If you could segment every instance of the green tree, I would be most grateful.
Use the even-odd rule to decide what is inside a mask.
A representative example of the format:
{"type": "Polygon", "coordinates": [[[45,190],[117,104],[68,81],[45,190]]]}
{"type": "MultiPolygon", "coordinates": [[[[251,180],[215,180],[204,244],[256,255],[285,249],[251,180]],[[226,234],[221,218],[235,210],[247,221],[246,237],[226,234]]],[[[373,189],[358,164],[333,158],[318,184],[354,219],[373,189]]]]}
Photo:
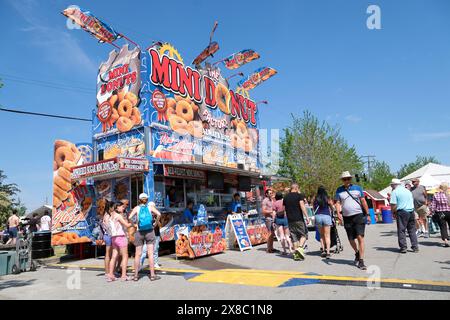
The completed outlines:
{"type": "Polygon", "coordinates": [[[389,166],[386,162],[382,161],[374,161],[371,171],[371,180],[363,183],[364,188],[371,189],[379,191],[387,187],[390,183],[393,178],[395,178],[395,174],[392,173],[389,166]]]}
{"type": "Polygon", "coordinates": [[[405,164],[402,165],[397,173],[397,178],[402,178],[417,170],[431,162],[431,163],[440,164],[440,162],[433,156],[417,156],[415,161],[405,164]]]}
{"type": "Polygon", "coordinates": [[[15,183],[8,184],[4,181],[8,178],[0,168],[0,226],[7,222],[6,221],[9,215],[12,208],[18,206],[20,207],[22,211],[26,208],[21,204],[20,200],[16,200],[15,197],[20,191],[15,183]]]}
{"type": "Polygon", "coordinates": [[[292,115],[293,124],[284,130],[284,136],[281,140],[280,147],[281,157],[279,174],[286,177],[290,178],[299,184],[302,191],[309,195],[314,195],[319,185],[324,185],[331,195],[340,183],[339,178],[342,171],[360,172],[363,168],[363,164],[358,156],[354,147],[349,145],[342,136],[338,127],[333,127],[323,120],[322,122],[309,111],[304,111],[303,115],[299,117],[292,115]]]}

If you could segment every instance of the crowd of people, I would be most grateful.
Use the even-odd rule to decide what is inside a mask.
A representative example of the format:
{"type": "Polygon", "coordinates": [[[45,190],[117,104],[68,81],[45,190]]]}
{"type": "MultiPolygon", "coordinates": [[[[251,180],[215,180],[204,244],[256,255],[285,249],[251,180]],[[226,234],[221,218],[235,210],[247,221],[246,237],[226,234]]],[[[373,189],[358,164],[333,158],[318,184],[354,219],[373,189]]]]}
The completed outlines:
{"type": "Polygon", "coordinates": [[[50,231],[51,227],[51,218],[47,210],[40,219],[38,214],[34,213],[31,218],[25,220],[27,221],[22,222],[18,215],[17,209],[12,209],[5,228],[2,233],[2,240],[6,239],[5,245],[16,245],[17,239],[21,233],[24,237],[38,231],[50,231]]]}
{"type": "MultiPolygon", "coordinates": [[[[347,171],[341,174],[342,185],[335,191],[334,198],[330,197],[325,187],[319,186],[316,195],[309,201],[314,212],[315,226],[320,236],[321,252],[321,258],[330,259],[331,255],[330,247],[332,242],[331,236],[332,227],[336,226],[337,221],[344,226],[348,240],[355,254],[354,264],[361,270],[367,270],[364,260],[365,254],[365,226],[371,223],[368,205],[365,198],[362,187],[352,183],[353,176],[347,171]]],[[[396,220],[399,252],[407,253],[406,235],[410,236],[411,244],[411,252],[419,252],[418,236],[429,237],[427,217],[432,216],[433,221],[439,225],[444,247],[449,247],[448,227],[450,227],[450,200],[447,183],[442,183],[430,202],[428,200],[426,189],[420,185],[420,179],[415,179],[410,183],[403,184],[399,179],[393,179],[391,184],[393,191],[389,199],[393,216],[396,220]]],[[[266,220],[266,225],[270,233],[267,244],[267,252],[272,253],[276,251],[273,246],[276,231],[278,231],[279,238],[282,248],[282,255],[292,254],[293,260],[302,260],[306,258],[305,250],[308,233],[307,227],[309,220],[305,195],[300,192],[298,184],[294,183],[284,194],[267,189],[262,204],[262,212],[266,220]]]]}
{"type": "Polygon", "coordinates": [[[110,282],[118,280],[125,281],[139,281],[139,271],[141,270],[146,257],[148,257],[150,271],[149,278],[152,282],[161,278],[155,274],[155,268],[160,268],[158,261],[159,233],[161,213],[158,211],[154,202],[148,201],[148,195],[144,193],[139,195],[139,204],[127,215],[126,211],[127,205],[126,200],[113,203],[107,201],[102,219],[100,225],[102,233],[102,237],[106,247],[104,264],[106,281],[110,282]],[[128,276],[127,272],[129,255],[128,248],[129,239],[133,241],[135,247],[134,262],[134,272],[132,277],[128,276]]]}
{"type": "MultiPolygon", "coordinates": [[[[325,187],[321,186],[317,189],[315,196],[307,200],[297,184],[293,183],[284,193],[267,189],[261,207],[269,233],[267,244],[267,253],[275,253],[274,242],[276,230],[282,247],[281,255],[292,255],[294,260],[300,261],[306,258],[305,248],[308,237],[308,226],[310,218],[308,214],[307,206],[312,207],[316,229],[319,236],[322,259],[331,259],[332,235],[338,234],[335,228],[338,223],[344,226],[349,243],[355,254],[354,264],[361,270],[366,270],[365,259],[365,226],[371,222],[368,205],[365,198],[362,187],[352,183],[353,177],[347,170],[340,177],[342,184],[331,197],[325,187]]],[[[152,282],[161,278],[155,274],[155,269],[162,268],[158,261],[160,220],[161,214],[157,209],[155,203],[150,201],[147,194],[143,193],[139,195],[139,204],[127,214],[128,200],[106,202],[103,213],[99,218],[101,237],[106,247],[104,265],[106,281],[110,282],[118,280],[127,281],[139,281],[139,271],[143,268],[144,261],[148,256],[150,272],[149,278],[152,282]],[[134,262],[134,274],[130,277],[127,273],[129,254],[129,240],[133,242],[135,247],[134,262]]],[[[426,190],[417,179],[403,183],[398,178],[391,181],[392,192],[388,197],[393,216],[396,221],[399,252],[407,253],[407,237],[411,238],[411,252],[419,252],[418,237],[429,237],[429,217],[439,226],[444,247],[450,247],[448,229],[450,225],[450,200],[448,184],[442,183],[432,198],[428,198],[426,190]]],[[[8,233],[10,237],[8,244],[14,244],[21,229],[29,233],[40,231],[50,231],[51,219],[48,213],[40,218],[35,214],[26,224],[21,224],[17,211],[13,210],[8,220],[8,233]]],[[[184,219],[190,222],[194,219],[193,202],[189,201],[183,215],[184,219]]],[[[239,194],[235,194],[233,201],[231,211],[239,212],[240,203],[239,194]]]]}

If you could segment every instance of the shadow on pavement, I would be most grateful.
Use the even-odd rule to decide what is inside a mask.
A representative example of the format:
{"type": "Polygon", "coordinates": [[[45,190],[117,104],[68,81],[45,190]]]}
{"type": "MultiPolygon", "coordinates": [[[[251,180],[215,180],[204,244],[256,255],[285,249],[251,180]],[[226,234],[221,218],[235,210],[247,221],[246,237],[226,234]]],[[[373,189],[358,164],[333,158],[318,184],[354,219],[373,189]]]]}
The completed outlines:
{"type": "Polygon", "coordinates": [[[29,286],[33,284],[36,280],[34,279],[30,279],[32,280],[25,280],[27,281],[19,280],[8,280],[0,282],[0,290],[1,290],[14,287],[20,287],[29,286]]]}
{"type": "Polygon", "coordinates": [[[331,258],[327,260],[325,258],[323,261],[325,264],[330,265],[344,265],[355,266],[354,262],[352,260],[336,259],[331,256],[331,258]]]}
{"type": "Polygon", "coordinates": [[[377,250],[378,251],[383,251],[395,253],[400,253],[399,249],[398,248],[386,247],[375,247],[373,248],[377,250]]]}
{"type": "Polygon", "coordinates": [[[178,260],[181,264],[188,265],[192,267],[193,267],[205,270],[209,270],[232,269],[250,269],[249,267],[218,261],[215,257],[211,256],[209,257],[203,257],[198,259],[190,260],[186,259],[182,260],[178,260]]]}
{"type": "Polygon", "coordinates": [[[381,232],[380,235],[381,236],[397,236],[397,231],[389,231],[385,232],[381,232]]]}
{"type": "Polygon", "coordinates": [[[439,242],[435,241],[419,241],[419,245],[434,247],[434,246],[439,247],[441,247],[441,244],[439,242]]]}

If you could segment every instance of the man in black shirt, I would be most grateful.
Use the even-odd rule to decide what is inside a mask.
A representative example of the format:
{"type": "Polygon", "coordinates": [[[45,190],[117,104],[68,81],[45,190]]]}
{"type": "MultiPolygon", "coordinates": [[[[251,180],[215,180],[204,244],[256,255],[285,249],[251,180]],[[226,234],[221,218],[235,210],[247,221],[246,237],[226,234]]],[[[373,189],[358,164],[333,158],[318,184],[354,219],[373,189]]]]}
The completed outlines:
{"type": "Polygon", "coordinates": [[[284,198],[283,202],[288,220],[290,234],[292,235],[295,252],[294,255],[294,260],[304,260],[305,256],[303,246],[305,244],[307,233],[308,216],[304,201],[306,196],[299,192],[299,188],[298,184],[294,183],[291,187],[290,191],[284,198]]]}

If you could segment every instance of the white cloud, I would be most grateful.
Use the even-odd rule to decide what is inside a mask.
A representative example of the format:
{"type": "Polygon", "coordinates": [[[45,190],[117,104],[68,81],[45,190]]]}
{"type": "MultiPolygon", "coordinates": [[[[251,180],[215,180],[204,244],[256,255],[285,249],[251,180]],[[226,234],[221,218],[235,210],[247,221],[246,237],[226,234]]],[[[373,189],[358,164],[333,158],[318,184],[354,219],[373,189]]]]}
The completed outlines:
{"type": "Polygon", "coordinates": [[[354,115],[347,115],[345,118],[345,120],[350,122],[357,123],[361,121],[362,119],[361,117],[354,115]]]}
{"type": "Polygon", "coordinates": [[[69,30],[62,30],[50,27],[45,24],[44,20],[39,18],[37,11],[39,4],[34,0],[10,0],[9,3],[25,21],[29,25],[19,29],[20,31],[30,33],[32,37],[31,44],[36,47],[40,48],[48,61],[60,67],[73,70],[81,67],[86,70],[96,70],[97,66],[90,58],[72,35],[69,30]]]}
{"type": "Polygon", "coordinates": [[[412,134],[412,139],[413,137],[414,142],[420,142],[437,140],[450,138],[450,131],[445,131],[443,132],[424,133],[420,133],[412,134]]]}

